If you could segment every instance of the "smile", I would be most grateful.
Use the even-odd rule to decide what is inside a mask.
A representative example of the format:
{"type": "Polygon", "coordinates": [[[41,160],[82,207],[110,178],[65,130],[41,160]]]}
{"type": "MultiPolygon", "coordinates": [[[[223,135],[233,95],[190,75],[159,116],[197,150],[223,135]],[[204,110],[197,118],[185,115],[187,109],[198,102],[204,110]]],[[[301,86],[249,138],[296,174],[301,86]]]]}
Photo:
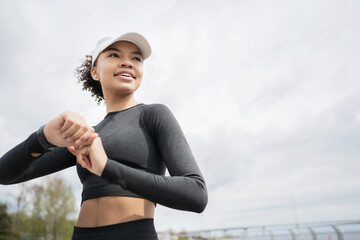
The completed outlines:
{"type": "Polygon", "coordinates": [[[128,71],[120,71],[116,73],[115,72],[114,76],[121,76],[135,79],[135,76],[132,72],[128,71]]]}

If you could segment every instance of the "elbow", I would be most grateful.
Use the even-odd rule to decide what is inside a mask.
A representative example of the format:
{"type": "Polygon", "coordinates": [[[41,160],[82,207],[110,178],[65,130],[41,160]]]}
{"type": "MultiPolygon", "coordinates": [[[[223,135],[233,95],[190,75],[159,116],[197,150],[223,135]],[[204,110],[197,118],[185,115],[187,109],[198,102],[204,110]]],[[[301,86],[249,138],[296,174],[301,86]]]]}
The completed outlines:
{"type": "Polygon", "coordinates": [[[12,185],[18,183],[17,181],[9,181],[9,179],[0,179],[0,185],[12,185]]]}
{"type": "Polygon", "coordinates": [[[186,197],[181,199],[181,198],[174,199],[174,200],[173,204],[169,205],[164,205],[175,209],[192,212],[197,213],[202,213],[205,209],[207,205],[208,201],[208,195],[206,189],[199,189],[199,190],[195,192],[193,191],[186,196],[186,197]]]}
{"type": "Polygon", "coordinates": [[[7,181],[3,179],[0,179],[0,185],[10,185],[14,183],[7,181]]]}
{"type": "Polygon", "coordinates": [[[0,172],[0,185],[8,185],[12,183],[9,181],[10,180],[4,177],[4,176],[7,174],[1,171],[0,172]]]}
{"type": "Polygon", "coordinates": [[[204,190],[200,191],[195,202],[194,202],[192,211],[198,213],[202,213],[205,209],[207,205],[208,201],[208,195],[206,189],[202,189],[204,190]]]}
{"type": "Polygon", "coordinates": [[[11,185],[19,183],[21,180],[21,178],[16,178],[7,176],[7,174],[6,173],[1,171],[0,174],[1,178],[0,176],[0,185],[11,185]]]}
{"type": "Polygon", "coordinates": [[[194,209],[193,207],[192,211],[198,213],[202,213],[205,209],[208,203],[208,197],[207,188],[205,183],[203,179],[200,180],[202,181],[197,181],[197,189],[194,201],[194,209]]]}

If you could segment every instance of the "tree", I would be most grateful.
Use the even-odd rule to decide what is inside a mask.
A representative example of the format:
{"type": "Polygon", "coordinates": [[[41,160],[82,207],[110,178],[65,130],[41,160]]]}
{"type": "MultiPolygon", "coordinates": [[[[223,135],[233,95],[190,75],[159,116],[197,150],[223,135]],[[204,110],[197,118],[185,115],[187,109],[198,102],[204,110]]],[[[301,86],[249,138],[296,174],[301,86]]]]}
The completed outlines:
{"type": "Polygon", "coordinates": [[[177,239],[182,240],[188,240],[189,239],[187,235],[188,235],[186,231],[184,230],[179,233],[179,238],[177,239]]]}
{"type": "Polygon", "coordinates": [[[24,183],[19,185],[20,190],[19,191],[17,195],[13,195],[16,205],[16,212],[13,214],[15,226],[17,230],[17,231],[22,232],[26,231],[29,227],[30,221],[29,223],[27,212],[29,202],[28,197],[28,185],[24,183]]]}
{"type": "Polygon", "coordinates": [[[66,186],[61,178],[52,178],[51,180],[46,182],[44,194],[44,217],[46,224],[46,235],[47,239],[51,239],[55,240],[64,238],[67,235],[63,233],[66,228],[68,224],[67,219],[69,215],[75,212],[75,198],[71,186],[66,186]]]}
{"type": "Polygon", "coordinates": [[[32,239],[40,238],[42,236],[46,233],[45,228],[46,230],[44,219],[44,211],[43,207],[45,191],[44,186],[37,184],[31,186],[28,190],[30,196],[32,201],[31,212],[31,220],[30,235],[32,239]]]}
{"type": "Polygon", "coordinates": [[[36,183],[31,185],[25,184],[19,193],[15,198],[17,206],[17,212],[13,215],[17,218],[16,226],[21,232],[22,239],[37,239],[44,238],[48,240],[55,240],[70,239],[75,221],[70,219],[71,215],[76,211],[75,202],[75,198],[71,186],[66,184],[60,177],[46,177],[42,183],[36,183]]]}
{"type": "Polygon", "coordinates": [[[15,230],[14,227],[14,223],[12,218],[11,215],[8,214],[7,209],[7,205],[3,203],[0,203],[0,240],[13,240],[18,239],[18,234],[15,230]]]}

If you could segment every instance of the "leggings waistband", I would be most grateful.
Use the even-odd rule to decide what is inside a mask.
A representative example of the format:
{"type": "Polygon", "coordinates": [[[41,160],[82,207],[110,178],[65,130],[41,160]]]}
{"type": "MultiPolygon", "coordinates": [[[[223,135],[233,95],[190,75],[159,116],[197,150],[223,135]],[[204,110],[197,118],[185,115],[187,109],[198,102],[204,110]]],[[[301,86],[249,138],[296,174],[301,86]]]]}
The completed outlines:
{"type": "Polygon", "coordinates": [[[115,224],[96,227],[80,227],[74,226],[74,230],[72,240],[101,240],[105,239],[110,240],[129,240],[133,239],[142,240],[158,240],[154,225],[153,219],[141,219],[133,221],[115,224]]]}

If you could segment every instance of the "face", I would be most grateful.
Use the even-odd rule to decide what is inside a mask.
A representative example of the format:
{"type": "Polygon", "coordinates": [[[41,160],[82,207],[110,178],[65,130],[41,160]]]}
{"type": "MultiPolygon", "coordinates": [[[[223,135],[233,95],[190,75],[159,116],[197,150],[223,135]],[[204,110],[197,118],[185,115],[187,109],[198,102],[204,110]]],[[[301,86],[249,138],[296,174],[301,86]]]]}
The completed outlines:
{"type": "Polygon", "coordinates": [[[139,48],[133,43],[124,41],[120,41],[111,45],[100,54],[96,62],[96,64],[91,70],[91,74],[94,80],[100,81],[105,99],[109,96],[114,94],[119,96],[133,94],[141,84],[143,73],[143,59],[139,48]]]}

